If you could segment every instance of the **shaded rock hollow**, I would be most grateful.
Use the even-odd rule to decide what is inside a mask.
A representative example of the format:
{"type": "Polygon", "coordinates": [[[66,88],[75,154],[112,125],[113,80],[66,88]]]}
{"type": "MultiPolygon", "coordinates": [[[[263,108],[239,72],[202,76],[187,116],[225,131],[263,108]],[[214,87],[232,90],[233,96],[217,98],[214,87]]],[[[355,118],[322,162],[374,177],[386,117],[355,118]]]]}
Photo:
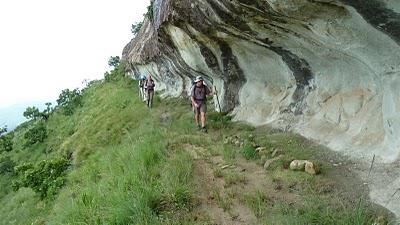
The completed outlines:
{"type": "MultiPolygon", "coordinates": [[[[377,164],[390,169],[398,167],[400,150],[400,5],[397,0],[371,0],[365,1],[351,0],[156,0],[153,9],[154,19],[146,20],[139,34],[124,48],[123,57],[128,63],[127,70],[132,76],[152,74],[158,84],[158,90],[163,90],[166,96],[187,95],[192,79],[199,74],[205,77],[210,85],[215,85],[219,92],[222,109],[233,113],[236,120],[249,122],[255,125],[268,125],[299,133],[336,151],[340,151],[362,162],[370,161],[376,154],[377,164]]],[[[371,198],[400,216],[400,196],[391,196],[400,185],[400,175],[394,172],[370,182],[371,198]]]]}

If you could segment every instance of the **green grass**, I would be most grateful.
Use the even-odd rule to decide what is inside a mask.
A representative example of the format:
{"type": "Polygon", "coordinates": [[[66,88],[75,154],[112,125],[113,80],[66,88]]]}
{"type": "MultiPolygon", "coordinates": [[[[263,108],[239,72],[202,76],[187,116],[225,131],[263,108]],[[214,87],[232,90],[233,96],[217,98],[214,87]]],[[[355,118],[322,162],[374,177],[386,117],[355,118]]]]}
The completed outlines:
{"type": "MultiPolygon", "coordinates": [[[[120,91],[113,95],[111,91],[116,88],[110,88],[105,91],[111,97],[115,96],[121,99],[113,99],[100,110],[96,116],[86,118],[88,124],[95,127],[95,132],[86,126],[82,133],[93,135],[97,140],[70,144],[77,147],[84,160],[90,148],[85,146],[111,146],[103,148],[96,149],[96,153],[90,156],[80,168],[71,173],[69,185],[61,194],[49,218],[50,224],[95,224],[99,223],[114,224],[161,224],[164,220],[168,222],[173,216],[177,221],[185,219],[186,209],[190,208],[192,191],[190,180],[193,169],[190,157],[184,152],[178,152],[173,155],[168,155],[167,136],[167,129],[158,127],[158,117],[150,114],[141,102],[125,103],[129,101],[135,101],[135,96],[131,96],[127,93],[120,91]],[[107,113],[106,109],[113,109],[107,113]]],[[[76,139],[85,140],[78,132],[76,139]]]]}
{"type": "Polygon", "coordinates": [[[149,127],[142,127],[141,132],[138,138],[133,138],[132,143],[128,142],[124,143],[117,147],[110,147],[100,151],[88,160],[90,163],[86,164],[71,174],[70,184],[61,194],[58,200],[60,204],[56,204],[52,216],[48,219],[55,222],[50,224],[68,223],[71,224],[95,224],[99,221],[103,223],[112,224],[133,224],[137,222],[140,224],[158,224],[156,215],[159,211],[159,205],[164,196],[163,192],[164,186],[162,181],[164,177],[169,171],[162,173],[162,165],[166,163],[165,149],[162,142],[162,133],[149,127]],[[145,135],[147,138],[140,139],[140,135],[145,135]]]}
{"type": "Polygon", "coordinates": [[[211,194],[212,198],[216,201],[219,207],[225,211],[229,211],[231,208],[231,200],[227,197],[222,196],[219,192],[218,190],[213,190],[213,192],[211,194]]]}
{"type": "Polygon", "coordinates": [[[210,112],[212,113],[208,113],[208,119],[211,123],[210,124],[211,127],[215,129],[228,129],[232,126],[231,119],[232,121],[232,116],[215,112],[210,112]]]}
{"type": "Polygon", "coordinates": [[[267,215],[268,209],[268,202],[267,198],[263,192],[259,191],[258,191],[254,193],[248,193],[244,195],[244,200],[247,206],[253,211],[254,215],[258,218],[260,218],[266,215],[267,215]]]}
{"type": "Polygon", "coordinates": [[[214,177],[218,178],[222,178],[224,175],[224,174],[222,170],[223,169],[218,168],[214,170],[213,173],[214,177]]]}
{"type": "Polygon", "coordinates": [[[233,148],[231,148],[231,147],[227,145],[223,145],[222,148],[222,153],[223,159],[229,163],[234,163],[237,158],[237,151],[233,148]]]}
{"type": "Polygon", "coordinates": [[[239,184],[244,183],[246,182],[246,178],[243,174],[239,174],[236,172],[223,172],[223,176],[225,181],[225,187],[229,187],[235,184],[239,184]]]}
{"type": "Polygon", "coordinates": [[[329,204],[324,200],[317,197],[311,198],[301,205],[277,205],[278,211],[272,218],[265,219],[266,224],[289,224],[300,225],[304,224],[319,225],[357,225],[374,224],[375,219],[370,214],[368,207],[362,199],[352,207],[342,205],[334,206],[329,204]]]}

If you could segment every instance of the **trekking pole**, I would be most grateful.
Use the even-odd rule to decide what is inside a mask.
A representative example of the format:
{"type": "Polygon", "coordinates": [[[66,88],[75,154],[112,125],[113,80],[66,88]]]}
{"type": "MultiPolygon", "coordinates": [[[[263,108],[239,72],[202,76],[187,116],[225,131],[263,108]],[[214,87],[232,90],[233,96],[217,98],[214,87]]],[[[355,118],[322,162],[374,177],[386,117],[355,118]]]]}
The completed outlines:
{"type": "Polygon", "coordinates": [[[374,165],[375,159],[375,155],[374,153],[373,157],[369,170],[367,178],[367,182],[369,178],[374,165]]]}
{"type": "Polygon", "coordinates": [[[215,92],[218,105],[219,109],[219,112],[222,113],[221,107],[220,104],[217,90],[215,84],[214,86],[215,92]]]}

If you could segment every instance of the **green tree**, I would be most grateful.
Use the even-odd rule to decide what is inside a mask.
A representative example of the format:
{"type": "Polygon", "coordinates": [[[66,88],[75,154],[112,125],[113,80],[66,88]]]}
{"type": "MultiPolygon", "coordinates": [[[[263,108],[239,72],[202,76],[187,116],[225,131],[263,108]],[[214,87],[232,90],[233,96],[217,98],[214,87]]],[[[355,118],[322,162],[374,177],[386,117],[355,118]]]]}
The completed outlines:
{"type": "Polygon", "coordinates": [[[110,67],[114,67],[115,68],[119,66],[120,62],[120,57],[118,56],[111,56],[109,59],[108,64],[110,67]]]}
{"type": "Polygon", "coordinates": [[[22,115],[28,119],[33,120],[41,119],[40,118],[46,121],[47,121],[51,114],[53,110],[53,108],[51,108],[52,103],[46,103],[44,104],[48,107],[46,109],[41,112],[40,112],[38,108],[34,107],[28,107],[22,115]]]}
{"type": "Polygon", "coordinates": [[[23,114],[24,118],[25,116],[26,118],[31,120],[31,119],[35,120],[39,118],[41,115],[38,108],[34,107],[28,107],[23,114]]]}
{"type": "Polygon", "coordinates": [[[107,82],[119,81],[120,80],[125,76],[125,66],[126,62],[125,61],[121,61],[119,65],[112,70],[108,72],[104,73],[104,80],[107,82]]]}
{"type": "Polygon", "coordinates": [[[78,89],[71,90],[67,89],[64,89],[57,100],[57,102],[58,106],[62,108],[64,113],[64,115],[72,115],[77,107],[83,106],[82,105],[82,94],[80,90],[78,89]]]}
{"type": "Polygon", "coordinates": [[[131,32],[136,36],[139,32],[143,25],[143,20],[142,22],[138,22],[134,24],[132,24],[131,28],[131,32]]]}
{"type": "Polygon", "coordinates": [[[48,102],[44,104],[47,106],[45,110],[42,110],[44,111],[39,114],[41,114],[41,118],[45,120],[46,121],[47,121],[54,109],[50,106],[52,106],[52,103],[48,102]]]}

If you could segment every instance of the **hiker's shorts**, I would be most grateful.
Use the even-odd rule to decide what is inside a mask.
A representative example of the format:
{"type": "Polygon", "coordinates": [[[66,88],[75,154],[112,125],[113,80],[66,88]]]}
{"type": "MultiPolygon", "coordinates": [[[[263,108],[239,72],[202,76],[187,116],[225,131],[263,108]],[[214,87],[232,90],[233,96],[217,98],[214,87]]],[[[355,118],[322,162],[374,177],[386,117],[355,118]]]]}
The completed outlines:
{"type": "Polygon", "coordinates": [[[154,96],[154,90],[147,90],[146,93],[147,91],[147,96],[146,96],[148,101],[152,101],[154,96]]]}
{"type": "Polygon", "coordinates": [[[200,106],[196,108],[196,107],[193,106],[194,113],[196,114],[200,114],[201,112],[206,113],[207,109],[207,107],[206,102],[198,102],[196,103],[201,105],[200,106]]]}

